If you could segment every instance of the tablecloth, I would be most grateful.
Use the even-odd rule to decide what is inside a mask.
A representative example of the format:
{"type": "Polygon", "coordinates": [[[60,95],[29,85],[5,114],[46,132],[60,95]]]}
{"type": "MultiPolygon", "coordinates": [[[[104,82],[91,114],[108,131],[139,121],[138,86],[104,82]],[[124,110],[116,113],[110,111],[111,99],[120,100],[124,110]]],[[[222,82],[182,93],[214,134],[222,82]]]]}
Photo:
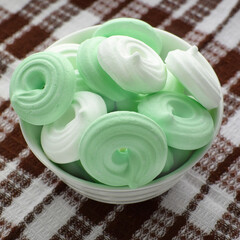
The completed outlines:
{"type": "Polygon", "coordinates": [[[66,239],[103,240],[121,240],[136,239],[147,240],[160,239],[165,240],[176,239],[198,239],[211,240],[240,239],[240,10],[240,1],[233,0],[80,0],[0,0],[0,215],[0,239],[5,240],[15,239],[28,240],[66,239]],[[214,68],[221,82],[224,99],[224,113],[222,125],[220,131],[208,153],[172,188],[167,192],[156,198],[141,203],[125,205],[105,204],[91,200],[77,193],[62,182],[31,153],[22,136],[17,117],[10,104],[8,91],[10,78],[15,68],[23,58],[35,52],[41,51],[58,39],[74,31],[118,17],[132,17],[144,20],[155,27],[166,30],[179,36],[193,45],[197,45],[201,52],[214,68]]]}

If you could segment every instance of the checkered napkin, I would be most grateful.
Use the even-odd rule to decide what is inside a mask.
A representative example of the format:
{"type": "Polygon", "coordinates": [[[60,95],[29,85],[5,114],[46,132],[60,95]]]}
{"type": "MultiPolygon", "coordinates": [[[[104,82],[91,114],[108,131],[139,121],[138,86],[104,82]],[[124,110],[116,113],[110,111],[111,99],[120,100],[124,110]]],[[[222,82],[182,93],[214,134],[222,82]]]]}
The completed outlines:
{"type": "Polygon", "coordinates": [[[240,10],[240,1],[234,0],[78,0],[0,0],[0,239],[5,240],[56,240],[60,239],[107,240],[151,240],[160,239],[167,240],[202,239],[206,240],[217,239],[225,240],[240,239],[240,10]],[[141,19],[160,29],[164,29],[177,35],[189,42],[198,46],[201,52],[212,65],[220,80],[224,96],[224,116],[220,132],[208,153],[169,191],[158,197],[142,203],[127,205],[113,205],[96,202],[77,193],[63,183],[49,170],[38,161],[28,148],[21,134],[17,117],[10,105],[8,92],[9,82],[14,69],[22,59],[31,54],[44,49],[58,39],[72,32],[117,17],[132,17],[141,19]]]}

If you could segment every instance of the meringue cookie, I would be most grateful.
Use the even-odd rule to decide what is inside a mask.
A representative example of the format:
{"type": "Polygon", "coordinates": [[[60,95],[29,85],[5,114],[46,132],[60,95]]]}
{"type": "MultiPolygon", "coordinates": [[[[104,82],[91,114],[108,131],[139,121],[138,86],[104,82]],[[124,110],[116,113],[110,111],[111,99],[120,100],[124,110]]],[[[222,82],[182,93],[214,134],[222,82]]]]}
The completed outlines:
{"type": "Polygon", "coordinates": [[[178,50],[171,51],[169,52],[165,61],[168,69],[170,70],[202,105],[209,110],[215,108],[219,105],[221,98],[221,88],[217,77],[211,68],[210,68],[208,63],[198,50],[197,46],[193,46],[186,51],[178,50]]]}
{"type": "Polygon", "coordinates": [[[74,94],[74,98],[71,105],[67,111],[65,112],[63,116],[53,123],[43,126],[41,134],[41,141],[42,147],[48,158],[55,162],[60,164],[73,162],[79,159],[78,148],[80,140],[87,128],[94,120],[103,115],[107,113],[106,106],[102,98],[98,95],[94,93],[85,91],[81,91],[74,94]]]}
{"type": "Polygon", "coordinates": [[[100,43],[98,49],[98,54],[97,56],[100,64],[107,74],[109,74],[114,81],[122,88],[128,91],[136,93],[152,93],[156,92],[160,90],[164,87],[167,77],[167,73],[165,65],[159,55],[155,52],[148,46],[144,43],[136,39],[126,36],[112,36],[107,38],[100,43]]]}
{"type": "Polygon", "coordinates": [[[40,125],[48,124],[58,119],[67,109],[70,105],[74,95],[76,77],[74,73],[74,70],[71,64],[66,58],[59,54],[50,52],[41,52],[32,55],[24,59],[17,67],[13,74],[10,85],[10,97],[12,105],[14,109],[21,119],[31,124],[40,125]]]}
{"type": "Polygon", "coordinates": [[[71,63],[74,69],[77,69],[76,63],[77,53],[78,49],[80,44],[70,43],[64,43],[66,44],[61,44],[50,47],[45,50],[45,51],[49,52],[53,52],[58,53],[66,57],[71,63]]]}
{"type": "Polygon", "coordinates": [[[200,148],[209,143],[213,136],[214,130],[214,125],[213,120],[209,112],[196,101],[193,99],[183,94],[171,92],[162,91],[162,92],[146,97],[138,106],[138,111],[143,114],[149,117],[159,124],[165,133],[167,138],[168,146],[184,150],[192,150],[200,148]]]}
{"type": "Polygon", "coordinates": [[[87,85],[90,88],[94,91],[109,98],[114,101],[119,101],[124,99],[130,96],[131,94],[123,89],[111,79],[111,78],[102,68],[99,63],[97,58],[98,46],[105,38],[101,37],[97,37],[86,40],[82,43],[79,48],[77,58],[77,66],[80,74],[87,85]]]}
{"type": "Polygon", "coordinates": [[[119,19],[114,19],[106,22],[99,27],[93,35],[94,37],[96,36],[100,36],[109,37],[115,35],[123,35],[131,37],[139,40],[143,42],[153,49],[157,54],[160,54],[162,47],[162,42],[161,40],[156,33],[153,27],[147,23],[143,21],[137,19],[129,18],[117,18],[119,19]]]}
{"type": "Polygon", "coordinates": [[[149,118],[138,113],[132,112],[122,111],[109,113],[95,120],[88,128],[84,134],[80,143],[80,147],[79,151],[80,155],[80,160],[85,170],[93,177],[102,183],[113,186],[124,186],[128,185],[131,188],[136,188],[145,185],[154,179],[163,169],[165,165],[167,157],[167,146],[165,134],[157,124],[149,118]]]}

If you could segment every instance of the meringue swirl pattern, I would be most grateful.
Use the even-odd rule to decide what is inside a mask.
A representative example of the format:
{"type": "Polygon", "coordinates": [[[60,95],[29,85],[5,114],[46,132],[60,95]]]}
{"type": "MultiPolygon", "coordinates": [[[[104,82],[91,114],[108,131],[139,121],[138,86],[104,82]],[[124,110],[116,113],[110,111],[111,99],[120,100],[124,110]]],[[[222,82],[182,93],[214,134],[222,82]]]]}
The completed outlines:
{"type": "Polygon", "coordinates": [[[14,72],[11,80],[10,89],[10,97],[12,105],[14,109],[21,119],[31,124],[40,125],[48,124],[58,119],[67,109],[70,105],[75,91],[75,87],[76,77],[71,63],[63,56],[59,54],[50,52],[41,52],[32,55],[23,60],[18,66],[14,72]]]}
{"type": "Polygon", "coordinates": [[[83,136],[80,145],[80,160],[85,170],[93,177],[102,183],[113,186],[128,186],[131,188],[136,188],[145,185],[154,179],[163,169],[166,162],[168,149],[165,135],[161,128],[153,121],[149,118],[141,114],[134,112],[121,111],[109,113],[99,118],[90,125],[83,136]]]}
{"type": "Polygon", "coordinates": [[[150,47],[158,54],[160,54],[162,47],[162,42],[161,38],[159,38],[155,31],[153,27],[147,23],[138,19],[128,18],[117,18],[119,19],[114,19],[106,22],[99,27],[93,35],[94,37],[99,36],[109,37],[115,35],[122,35],[131,37],[139,40],[143,42],[150,47]]]}
{"type": "Polygon", "coordinates": [[[97,57],[98,47],[101,42],[106,38],[103,37],[96,37],[87,40],[80,44],[78,51],[77,58],[77,66],[80,74],[87,85],[91,89],[95,92],[105,96],[114,101],[120,101],[125,99],[129,97],[130,93],[122,89],[119,85],[114,82],[111,78],[102,68],[98,61],[97,57]]]}
{"type": "Polygon", "coordinates": [[[141,41],[127,36],[112,36],[107,38],[100,43],[98,50],[98,59],[101,66],[111,77],[119,86],[127,91],[138,93],[152,93],[156,92],[160,90],[164,87],[166,81],[167,75],[167,71],[165,65],[159,55],[154,51],[147,45],[141,41]]]}
{"type": "Polygon", "coordinates": [[[146,97],[138,106],[138,111],[143,114],[149,117],[159,124],[165,133],[167,138],[168,146],[179,149],[186,150],[192,150],[200,148],[209,143],[213,136],[214,126],[212,118],[209,112],[200,104],[193,99],[183,94],[172,92],[162,91],[162,92],[146,97]]]}
{"type": "Polygon", "coordinates": [[[42,147],[48,158],[57,163],[61,164],[73,162],[79,159],[79,152],[78,154],[79,143],[84,132],[90,124],[92,122],[99,117],[107,113],[106,105],[103,99],[98,95],[94,93],[86,91],[81,91],[74,94],[74,98],[70,106],[63,116],[53,123],[43,126],[41,134],[41,141],[42,147]]]}

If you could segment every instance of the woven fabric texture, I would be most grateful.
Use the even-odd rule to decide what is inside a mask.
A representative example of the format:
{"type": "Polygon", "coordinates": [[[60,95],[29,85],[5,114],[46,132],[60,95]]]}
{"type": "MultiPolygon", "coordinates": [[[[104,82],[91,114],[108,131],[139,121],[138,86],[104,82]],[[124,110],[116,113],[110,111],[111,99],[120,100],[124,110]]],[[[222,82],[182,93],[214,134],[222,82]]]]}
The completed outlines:
{"type": "Polygon", "coordinates": [[[0,0],[0,240],[7,240],[64,240],[94,240],[153,240],[157,239],[168,240],[200,239],[207,240],[217,239],[222,240],[240,239],[240,26],[240,0],[78,0],[0,0]],[[100,203],[89,199],[77,193],[62,182],[31,153],[22,136],[17,117],[10,104],[8,91],[10,78],[15,68],[23,58],[35,52],[41,51],[58,39],[72,32],[117,17],[132,17],[144,20],[155,27],[166,30],[179,36],[190,43],[198,46],[201,52],[214,68],[220,80],[224,97],[224,113],[222,125],[220,131],[208,153],[169,191],[158,197],[142,203],[127,205],[115,205],[100,203]]]}

